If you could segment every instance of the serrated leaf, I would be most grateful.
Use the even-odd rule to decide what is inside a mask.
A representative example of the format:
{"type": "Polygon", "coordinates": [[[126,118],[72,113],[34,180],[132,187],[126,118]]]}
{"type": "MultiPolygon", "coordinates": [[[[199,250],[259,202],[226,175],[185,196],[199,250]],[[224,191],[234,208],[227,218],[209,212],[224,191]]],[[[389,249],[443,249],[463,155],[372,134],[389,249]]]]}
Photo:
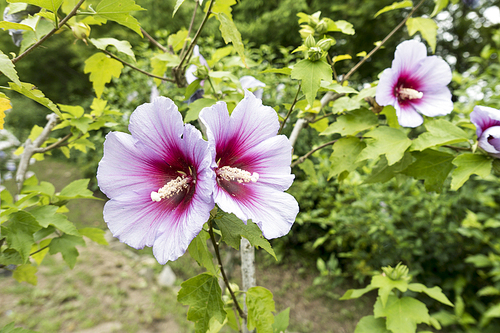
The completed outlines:
{"type": "Polygon", "coordinates": [[[219,28],[226,44],[231,42],[234,48],[237,52],[241,59],[246,68],[247,66],[244,53],[244,45],[241,39],[241,35],[233,21],[226,13],[221,12],[216,14],[216,17],[220,23],[219,28]]]}
{"type": "Polygon", "coordinates": [[[206,107],[209,107],[213,105],[217,102],[217,100],[209,98],[200,98],[189,104],[189,108],[184,118],[184,122],[190,122],[198,119],[199,114],[202,109],[206,107]]]}
{"type": "Polygon", "coordinates": [[[387,329],[393,332],[404,333],[415,333],[418,323],[424,323],[429,324],[430,318],[427,307],[422,302],[410,297],[404,297],[399,299],[395,296],[390,296],[385,307],[381,306],[380,297],[374,305],[374,318],[386,317],[386,325],[387,329]]]}
{"type": "Polygon", "coordinates": [[[47,9],[55,13],[59,8],[64,0],[7,0],[7,2],[12,3],[26,3],[30,4],[47,9]]]}
{"type": "Polygon", "coordinates": [[[395,108],[391,105],[386,105],[388,106],[384,106],[383,110],[379,113],[382,115],[386,116],[387,123],[390,127],[398,129],[401,127],[399,124],[395,108]]]}
{"type": "Polygon", "coordinates": [[[220,229],[222,234],[222,240],[235,249],[239,249],[241,237],[245,237],[250,242],[252,246],[257,246],[262,248],[270,254],[276,259],[277,259],[276,255],[269,242],[262,236],[262,232],[257,225],[249,220],[246,225],[238,218],[234,215],[225,213],[219,210],[219,211],[214,221],[220,229]]]}
{"type": "Polygon", "coordinates": [[[189,254],[197,261],[199,265],[205,267],[209,272],[215,276],[217,276],[217,270],[213,262],[213,255],[209,250],[207,245],[207,241],[210,237],[208,233],[202,230],[191,242],[188,247],[189,254]]]}
{"type": "Polygon", "coordinates": [[[370,175],[363,183],[367,184],[374,183],[383,183],[388,181],[396,175],[406,169],[414,160],[411,154],[406,151],[402,159],[396,163],[390,166],[388,165],[387,160],[383,155],[379,161],[373,169],[370,175]]]}
{"type": "Polygon", "coordinates": [[[204,333],[209,329],[209,325],[210,319],[214,317],[218,322],[223,323],[226,317],[226,313],[224,309],[224,304],[222,301],[222,294],[218,282],[218,278],[208,273],[203,273],[188,280],[182,283],[180,291],[178,293],[177,298],[178,302],[189,306],[187,317],[188,320],[195,322],[195,332],[204,333]]]}
{"type": "Polygon", "coordinates": [[[301,86],[304,93],[309,104],[313,105],[315,100],[318,89],[319,89],[321,80],[329,82],[332,80],[332,70],[330,65],[323,60],[313,61],[307,59],[303,59],[295,64],[292,70],[291,75],[292,79],[302,80],[301,86]]]}
{"type": "Polygon", "coordinates": [[[272,325],[274,333],[285,333],[289,325],[290,310],[290,306],[275,316],[273,325],[272,325]]]}
{"type": "Polygon", "coordinates": [[[250,331],[256,328],[258,333],[273,333],[273,329],[272,326],[274,322],[275,303],[273,299],[273,294],[264,287],[257,286],[255,287],[249,288],[246,294],[246,304],[248,309],[247,326],[250,331]]]}
{"type": "Polygon", "coordinates": [[[40,20],[40,16],[35,16],[31,22],[30,19],[22,21],[24,23],[28,25],[32,25],[32,26],[35,31],[26,31],[23,33],[21,45],[19,52],[21,53],[37,42],[51,31],[54,29],[54,22],[47,20],[40,20]],[[36,29],[34,28],[36,24],[36,29]]]}
{"type": "Polygon", "coordinates": [[[382,307],[386,307],[389,295],[393,289],[397,289],[403,293],[407,291],[408,287],[408,282],[404,280],[393,280],[387,276],[381,275],[375,275],[372,279],[370,285],[375,287],[379,289],[378,291],[380,302],[381,300],[382,307]]]}
{"type": "Polygon", "coordinates": [[[454,306],[449,299],[445,296],[440,287],[436,286],[432,288],[429,288],[422,284],[418,283],[412,283],[408,285],[408,289],[413,291],[416,292],[423,292],[429,296],[430,297],[444,304],[448,305],[452,307],[454,306]]]}
{"type": "Polygon", "coordinates": [[[174,16],[175,15],[177,11],[183,3],[186,0],[177,0],[175,5],[174,8],[172,16],[173,18],[174,16]]]}
{"type": "Polygon", "coordinates": [[[3,129],[5,115],[5,111],[6,111],[12,108],[11,104],[9,99],[1,97],[0,98],[0,129],[3,129]]]}
{"type": "Polygon", "coordinates": [[[397,9],[404,8],[413,7],[413,2],[411,1],[402,1],[398,2],[395,2],[391,5],[385,7],[377,12],[374,16],[374,18],[378,17],[380,14],[397,9]]]}
{"type": "Polygon", "coordinates": [[[483,178],[487,176],[491,173],[492,163],[492,159],[484,155],[476,154],[466,153],[458,156],[454,159],[452,163],[458,167],[452,172],[452,176],[451,189],[456,190],[462,186],[469,178],[471,175],[475,174],[483,178]]]}
{"type": "Polygon", "coordinates": [[[308,180],[312,182],[313,183],[317,184],[318,182],[317,174],[315,169],[314,164],[311,160],[307,159],[304,162],[299,164],[298,167],[302,170],[304,171],[308,178],[308,180]]]}
{"type": "Polygon", "coordinates": [[[353,26],[351,23],[344,20],[338,20],[334,22],[336,27],[336,29],[334,30],[340,31],[344,34],[350,35],[354,35],[355,33],[355,29],[354,31],[353,26]]]}
{"type": "Polygon", "coordinates": [[[37,278],[36,274],[37,270],[38,270],[36,266],[32,265],[28,263],[16,267],[16,268],[13,273],[13,278],[17,280],[19,282],[25,282],[29,283],[33,285],[37,285],[37,278]]]}
{"type": "Polygon", "coordinates": [[[385,155],[390,166],[403,158],[406,149],[411,145],[411,141],[402,130],[389,127],[379,127],[365,134],[364,137],[372,138],[366,140],[367,146],[360,154],[357,161],[362,161],[368,159],[374,159],[381,155],[385,155]]]}
{"type": "Polygon", "coordinates": [[[23,211],[19,211],[10,215],[8,223],[4,223],[1,228],[1,233],[6,239],[8,245],[13,249],[19,252],[25,264],[28,260],[32,244],[34,243],[33,233],[34,233],[42,228],[37,222],[34,216],[27,212],[23,211]]]}
{"type": "Polygon", "coordinates": [[[86,237],[100,245],[109,245],[107,241],[104,236],[105,234],[104,230],[98,228],[94,228],[89,227],[85,228],[78,229],[78,233],[81,235],[86,237]]]}
{"type": "Polygon", "coordinates": [[[131,12],[145,10],[138,5],[132,0],[102,0],[95,9],[97,16],[109,20],[114,21],[120,24],[129,28],[137,33],[142,37],[143,37],[142,33],[140,29],[140,25],[138,21],[131,15],[131,12]]]}
{"type": "Polygon", "coordinates": [[[1,252],[0,253],[0,264],[5,266],[12,265],[19,265],[24,263],[24,261],[18,251],[11,249],[6,249],[5,251],[1,252]]]}
{"type": "Polygon", "coordinates": [[[168,39],[167,40],[168,45],[172,46],[172,47],[174,51],[178,51],[182,49],[184,45],[184,44],[189,37],[189,33],[186,29],[182,29],[177,32],[177,33],[169,35],[168,39]]]}
{"type": "Polygon", "coordinates": [[[431,12],[431,17],[433,17],[439,13],[440,12],[448,5],[449,0],[434,0],[436,3],[432,13],[431,12]]]}
{"type": "Polygon", "coordinates": [[[411,150],[417,150],[421,151],[431,147],[451,144],[468,141],[469,137],[466,132],[444,119],[431,119],[424,124],[424,125],[428,132],[423,133],[416,139],[412,142],[411,150]]]}
{"type": "Polygon", "coordinates": [[[38,266],[39,265],[40,265],[43,260],[48,252],[49,250],[48,246],[50,243],[52,239],[44,239],[38,244],[36,244],[32,247],[31,252],[35,254],[30,255],[32,259],[34,259],[38,266]],[[35,253],[34,253],[35,251],[39,251],[35,253]]]}
{"type": "Polygon", "coordinates": [[[320,86],[325,89],[337,92],[338,93],[342,93],[346,94],[351,93],[358,94],[359,92],[355,89],[351,87],[347,86],[344,86],[337,83],[330,83],[322,80],[320,86]]]}
{"type": "Polygon", "coordinates": [[[129,56],[135,60],[135,55],[133,51],[132,52],[132,47],[130,43],[127,41],[121,41],[114,38],[102,38],[98,39],[90,38],[90,42],[99,49],[103,50],[107,49],[105,48],[110,45],[115,47],[118,51],[124,54],[129,56]]]}
{"type": "Polygon", "coordinates": [[[377,287],[371,284],[366,287],[362,289],[351,289],[347,290],[341,298],[338,299],[340,300],[345,300],[354,299],[358,298],[366,293],[371,291],[377,288],[377,287]]]}
{"type": "Polygon", "coordinates": [[[77,245],[84,246],[85,242],[81,236],[77,236],[65,234],[59,237],[52,239],[49,248],[49,253],[52,254],[61,253],[65,262],[66,262],[71,269],[73,268],[76,262],[79,253],[76,247],[77,245]]]}
{"type": "Polygon", "coordinates": [[[425,187],[427,191],[433,191],[440,192],[444,182],[448,176],[449,173],[453,167],[452,163],[454,156],[450,154],[431,149],[427,149],[421,152],[413,152],[412,155],[417,160],[409,166],[403,173],[416,179],[420,179],[424,180],[425,187]]]}
{"type": "Polygon", "coordinates": [[[386,318],[376,318],[372,315],[368,315],[361,318],[356,326],[354,333],[394,333],[386,329],[386,318]]]}
{"type": "Polygon", "coordinates": [[[118,78],[120,75],[123,67],[122,63],[102,53],[96,53],[85,61],[84,73],[90,73],[90,80],[93,84],[94,89],[98,98],[100,98],[104,89],[105,84],[110,82],[113,76],[114,77],[118,78]]]}
{"type": "Polygon", "coordinates": [[[92,192],[88,188],[88,184],[91,179],[80,179],[72,182],[62,189],[58,197],[63,200],[79,198],[94,198],[92,192]]]}
{"type": "Polygon", "coordinates": [[[0,52],[0,72],[1,72],[12,81],[17,85],[20,86],[21,84],[21,80],[20,82],[16,69],[15,71],[15,66],[12,62],[10,58],[1,51],[0,52]]]}
{"type": "Polygon", "coordinates": [[[358,165],[357,159],[362,150],[366,147],[366,144],[359,139],[355,137],[346,137],[338,140],[333,146],[333,151],[330,157],[331,165],[331,169],[328,178],[338,175],[345,171],[350,172],[356,169],[358,165]]]}
{"type": "Polygon", "coordinates": [[[65,215],[57,213],[59,207],[51,205],[47,205],[43,206],[40,206],[30,210],[30,214],[32,214],[36,219],[40,226],[46,228],[50,225],[67,234],[78,236],[80,235],[74,225],[69,221],[65,215]]]}
{"type": "Polygon", "coordinates": [[[57,107],[52,101],[45,97],[45,95],[32,84],[28,83],[21,82],[21,86],[8,82],[11,89],[35,101],[51,110],[61,117],[62,117],[61,113],[57,107]]]}
{"type": "Polygon", "coordinates": [[[436,46],[437,24],[432,19],[419,17],[420,18],[409,18],[406,23],[408,30],[410,36],[414,35],[417,31],[421,33],[422,37],[426,40],[431,48],[434,54],[436,46]]]}
{"type": "Polygon", "coordinates": [[[330,125],[327,129],[319,135],[329,135],[334,133],[338,133],[343,136],[350,135],[354,135],[362,131],[373,127],[378,124],[378,119],[376,115],[368,109],[362,108],[345,114],[338,117],[335,122],[330,125]]]}

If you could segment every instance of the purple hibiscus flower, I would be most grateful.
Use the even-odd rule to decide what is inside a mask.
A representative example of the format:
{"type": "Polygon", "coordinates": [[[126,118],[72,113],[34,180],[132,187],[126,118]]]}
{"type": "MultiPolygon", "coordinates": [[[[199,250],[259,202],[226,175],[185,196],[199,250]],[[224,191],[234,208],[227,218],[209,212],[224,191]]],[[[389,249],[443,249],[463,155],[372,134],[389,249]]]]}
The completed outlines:
{"type": "Polygon", "coordinates": [[[396,49],[392,67],[384,70],[380,78],[376,93],[376,100],[379,105],[394,105],[400,126],[408,127],[417,127],[423,123],[423,118],[420,114],[431,117],[449,114],[453,109],[451,94],[447,86],[451,82],[452,74],[449,65],[442,59],[435,56],[427,56],[427,51],[425,45],[417,41],[411,40],[400,43],[396,49]]]}
{"type": "Polygon", "coordinates": [[[292,148],[288,139],[282,135],[277,135],[279,124],[277,114],[271,107],[263,106],[261,101],[249,92],[245,90],[245,97],[236,107],[230,116],[225,102],[218,102],[213,107],[204,108],[201,112],[199,118],[206,128],[207,136],[215,157],[213,165],[216,176],[216,185],[214,191],[215,201],[221,209],[229,213],[233,213],[245,222],[250,219],[259,226],[266,238],[270,239],[282,236],[288,233],[299,210],[296,200],[289,194],[283,192],[292,184],[294,177],[291,173],[290,165],[292,148]]]}
{"type": "Polygon", "coordinates": [[[203,140],[200,132],[190,124],[184,125],[181,115],[172,101],[164,97],[158,97],[151,102],[141,105],[131,115],[129,128],[131,135],[114,131],[107,135],[104,145],[104,156],[99,165],[97,175],[99,187],[111,200],[107,202],[104,208],[104,219],[112,233],[123,242],[137,249],[152,245],[154,255],[161,265],[170,260],[175,260],[185,252],[192,239],[198,234],[209,217],[210,210],[215,206],[212,193],[215,185],[215,174],[211,168],[212,158],[207,141],[203,140]]]}
{"type": "Polygon", "coordinates": [[[500,110],[484,106],[475,106],[473,111],[470,115],[471,121],[476,127],[476,132],[478,139],[478,146],[494,157],[500,158],[500,110]]]}

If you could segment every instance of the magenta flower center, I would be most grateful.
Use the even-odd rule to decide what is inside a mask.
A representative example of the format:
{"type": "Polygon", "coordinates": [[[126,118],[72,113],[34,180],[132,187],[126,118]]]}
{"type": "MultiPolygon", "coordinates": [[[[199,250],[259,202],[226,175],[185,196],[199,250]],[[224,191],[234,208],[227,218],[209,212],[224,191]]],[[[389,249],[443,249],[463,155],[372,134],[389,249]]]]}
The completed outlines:
{"type": "Polygon", "coordinates": [[[178,172],[181,174],[177,178],[173,179],[168,182],[156,192],[155,191],[151,192],[151,197],[152,201],[158,202],[163,199],[167,199],[179,194],[184,191],[189,189],[190,186],[195,184],[196,180],[190,175],[188,175],[182,172],[178,172]]]}
{"type": "Polygon", "coordinates": [[[405,104],[412,100],[417,99],[421,99],[423,96],[423,92],[419,91],[418,84],[411,79],[406,75],[402,74],[394,88],[394,94],[400,104],[405,104]]]}

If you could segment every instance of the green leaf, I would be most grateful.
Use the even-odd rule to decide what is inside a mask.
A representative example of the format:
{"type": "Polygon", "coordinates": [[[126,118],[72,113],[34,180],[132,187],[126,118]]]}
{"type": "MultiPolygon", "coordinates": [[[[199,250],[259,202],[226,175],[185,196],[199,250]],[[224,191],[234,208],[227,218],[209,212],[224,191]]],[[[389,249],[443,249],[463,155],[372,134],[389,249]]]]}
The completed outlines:
{"type": "Polygon", "coordinates": [[[83,117],[79,118],[74,118],[69,120],[70,125],[75,127],[83,133],[87,133],[88,130],[91,122],[92,122],[92,119],[86,117],[83,117]]]}
{"type": "Polygon", "coordinates": [[[177,32],[177,33],[169,35],[168,39],[167,40],[168,45],[172,46],[173,50],[177,52],[183,48],[184,44],[189,38],[189,33],[186,29],[182,29],[177,32]]]}
{"type": "Polygon", "coordinates": [[[52,239],[44,239],[38,244],[34,244],[32,247],[31,251],[33,253],[30,258],[34,259],[38,266],[39,265],[40,265],[43,260],[48,252],[49,250],[48,246],[50,243],[52,239]],[[37,251],[39,251],[35,253],[33,252],[37,251]]]}
{"type": "Polygon", "coordinates": [[[23,211],[19,211],[10,215],[9,222],[2,225],[1,229],[1,233],[6,239],[8,245],[13,249],[19,252],[25,264],[28,260],[32,244],[34,243],[33,233],[34,233],[42,228],[37,222],[34,216],[27,212],[23,211]]]}
{"type": "Polygon", "coordinates": [[[215,276],[217,276],[217,270],[213,262],[213,258],[212,254],[209,250],[207,245],[207,241],[210,237],[208,233],[202,230],[190,243],[188,249],[189,253],[198,263],[200,265],[206,268],[209,272],[215,276]]]}
{"type": "Polygon", "coordinates": [[[0,264],[5,266],[10,265],[19,265],[24,263],[24,261],[18,251],[11,249],[6,249],[5,251],[1,252],[0,253],[0,264]]]}
{"type": "Polygon", "coordinates": [[[248,309],[247,326],[250,331],[256,328],[258,333],[273,333],[273,329],[272,326],[274,322],[274,316],[272,312],[275,312],[275,304],[272,293],[264,287],[257,286],[255,287],[249,288],[246,294],[246,304],[248,309]]]}
{"type": "Polygon", "coordinates": [[[483,315],[484,317],[489,318],[499,318],[500,316],[500,304],[496,304],[487,309],[487,310],[483,315]]]}
{"type": "Polygon", "coordinates": [[[83,236],[85,236],[98,244],[103,245],[109,245],[107,241],[104,236],[105,232],[101,229],[97,228],[86,227],[88,228],[84,228],[78,229],[78,233],[83,236]]]}
{"type": "Polygon", "coordinates": [[[45,206],[40,206],[33,209],[30,212],[36,219],[40,226],[46,228],[51,225],[67,234],[78,236],[80,235],[74,225],[69,221],[65,215],[56,212],[59,207],[51,205],[47,205],[45,206]]]}
{"type": "Polygon", "coordinates": [[[400,333],[416,333],[417,324],[421,323],[425,323],[429,324],[430,318],[425,304],[411,297],[404,297],[400,299],[394,296],[390,296],[385,307],[383,307],[378,299],[374,307],[374,314],[375,318],[386,317],[386,326],[389,331],[400,333]]]}
{"type": "Polygon", "coordinates": [[[359,92],[355,89],[348,86],[344,86],[337,83],[330,83],[325,81],[321,81],[321,87],[328,90],[334,91],[338,93],[342,93],[347,94],[351,93],[358,94],[359,92]]]}
{"type": "Polygon", "coordinates": [[[413,2],[411,1],[402,1],[398,2],[395,2],[391,5],[385,7],[377,12],[374,17],[375,18],[381,14],[383,13],[397,9],[404,8],[413,7],[413,2]]]}
{"type": "Polygon", "coordinates": [[[412,283],[408,285],[408,289],[409,289],[415,292],[423,292],[429,296],[430,297],[444,304],[448,305],[452,307],[455,306],[450,301],[445,295],[440,287],[436,286],[432,288],[429,288],[422,284],[418,283],[412,283]]]}
{"type": "Polygon", "coordinates": [[[144,9],[138,5],[132,0],[102,0],[95,9],[97,16],[104,19],[114,21],[120,24],[129,28],[137,33],[142,37],[143,37],[142,33],[140,29],[140,24],[130,13],[134,11],[140,11],[144,9]]]}
{"type": "Polygon", "coordinates": [[[0,328],[0,333],[37,333],[37,332],[19,327],[16,328],[14,322],[12,322],[2,328],[0,328]]]}
{"type": "Polygon", "coordinates": [[[348,113],[344,115],[339,116],[334,123],[333,123],[324,131],[319,135],[329,135],[334,133],[338,133],[343,136],[350,135],[354,135],[364,130],[368,129],[377,125],[378,123],[378,119],[376,115],[368,109],[363,108],[348,113]]]}
{"type": "Polygon", "coordinates": [[[346,137],[338,140],[333,146],[333,151],[330,157],[331,165],[332,167],[329,173],[328,178],[338,175],[345,171],[350,172],[354,170],[358,167],[359,163],[355,161],[357,161],[358,157],[361,152],[367,145],[359,139],[355,137],[346,137]]]}
{"type": "Polygon", "coordinates": [[[174,17],[175,13],[176,15],[177,10],[178,10],[185,0],[177,0],[173,11],[172,17],[174,17]]]}
{"type": "Polygon", "coordinates": [[[276,255],[269,242],[262,236],[262,232],[256,224],[248,220],[246,225],[238,218],[234,215],[225,213],[219,210],[217,215],[214,220],[214,221],[220,229],[222,234],[222,241],[234,248],[238,250],[240,245],[240,241],[241,237],[245,237],[250,242],[252,246],[257,246],[262,248],[270,254],[277,260],[276,255]]]}
{"type": "Polygon", "coordinates": [[[222,294],[218,282],[218,278],[208,273],[203,273],[188,280],[182,283],[177,298],[178,302],[189,306],[187,317],[188,320],[195,322],[195,332],[206,332],[209,328],[210,319],[214,317],[218,322],[223,323],[226,317],[226,313],[224,309],[224,304],[222,300],[222,294]]]}
{"type": "Polygon", "coordinates": [[[24,24],[11,22],[5,21],[0,21],[0,28],[3,29],[10,29],[23,30],[34,31],[32,27],[24,24]]]}
{"type": "Polygon", "coordinates": [[[336,29],[334,30],[340,31],[344,34],[350,35],[354,35],[355,33],[355,31],[352,24],[344,20],[338,20],[334,22],[336,27],[336,29]]]}
{"type": "Polygon", "coordinates": [[[406,151],[402,159],[393,165],[389,166],[386,157],[382,156],[379,161],[373,169],[370,175],[364,182],[365,184],[376,183],[383,183],[388,181],[396,175],[406,169],[414,160],[411,154],[406,151]]]}
{"type": "Polygon", "coordinates": [[[273,68],[267,69],[259,73],[274,73],[278,74],[291,75],[292,71],[292,68],[286,67],[284,68],[273,68]]]}
{"type": "Polygon", "coordinates": [[[340,300],[344,300],[355,299],[360,297],[366,293],[371,291],[377,288],[377,287],[371,284],[366,287],[362,289],[351,289],[347,290],[341,298],[338,299],[340,300]]]}
{"type": "Polygon", "coordinates": [[[484,155],[476,154],[466,153],[458,156],[454,159],[452,163],[458,167],[453,171],[452,176],[451,189],[456,190],[462,186],[469,178],[473,173],[483,178],[487,176],[491,173],[492,163],[492,159],[484,155]]]}
{"type": "Polygon", "coordinates": [[[315,169],[314,164],[310,159],[306,159],[304,162],[299,164],[298,167],[305,172],[305,173],[310,181],[316,184],[318,183],[318,181],[317,174],[315,169]]]}
{"type": "Polygon", "coordinates": [[[184,122],[190,122],[198,119],[199,114],[202,109],[206,107],[209,107],[213,105],[217,102],[217,100],[209,98],[201,98],[194,101],[195,102],[189,104],[189,109],[186,114],[184,118],[184,122]]]}
{"type": "Polygon", "coordinates": [[[431,149],[427,149],[421,152],[413,152],[412,155],[417,160],[407,168],[403,173],[416,179],[423,179],[427,191],[433,191],[440,192],[442,188],[443,184],[452,168],[453,168],[452,163],[454,156],[448,153],[442,152],[431,149]]]}
{"type": "Polygon", "coordinates": [[[387,122],[387,124],[391,127],[398,129],[400,128],[395,108],[391,105],[386,105],[388,106],[384,106],[383,110],[379,113],[382,115],[385,115],[387,122]]]}
{"type": "Polygon", "coordinates": [[[361,318],[356,326],[354,333],[393,333],[386,329],[386,318],[376,318],[372,315],[368,315],[361,318]]]}
{"type": "Polygon", "coordinates": [[[7,0],[7,2],[12,3],[26,3],[41,7],[49,10],[55,13],[59,8],[64,0],[7,0]]]}
{"type": "Polygon", "coordinates": [[[13,273],[13,278],[17,280],[19,282],[25,282],[29,283],[33,285],[37,285],[37,278],[36,274],[37,270],[37,267],[28,263],[16,267],[16,268],[13,273]]]}
{"type": "Polygon", "coordinates": [[[226,44],[232,42],[234,49],[236,50],[245,66],[246,68],[247,66],[244,53],[244,45],[241,39],[241,35],[233,21],[226,13],[221,12],[216,14],[216,17],[220,23],[219,28],[226,44]]]}
{"type": "Polygon", "coordinates": [[[133,51],[132,52],[132,48],[131,44],[127,41],[121,41],[114,38],[102,38],[98,39],[90,38],[90,42],[99,49],[104,50],[105,50],[107,46],[111,45],[115,47],[118,51],[124,54],[129,56],[135,60],[135,55],[133,51]]]}
{"type": "Polygon", "coordinates": [[[294,79],[301,80],[302,82],[301,86],[304,93],[309,104],[313,105],[315,100],[318,89],[319,89],[321,80],[329,82],[332,80],[332,70],[330,65],[323,60],[313,61],[307,59],[303,59],[295,64],[292,70],[291,74],[291,78],[294,79]]]}
{"type": "Polygon", "coordinates": [[[80,179],[72,182],[62,189],[58,197],[65,200],[69,199],[82,198],[94,198],[92,192],[87,188],[89,183],[90,179],[80,179]]]}
{"type": "Polygon", "coordinates": [[[313,128],[314,129],[318,132],[320,133],[324,131],[328,128],[329,124],[329,122],[327,118],[324,118],[322,119],[313,123],[309,123],[309,127],[313,128]]]}
{"type": "Polygon", "coordinates": [[[376,275],[372,277],[370,285],[375,287],[379,289],[378,293],[380,301],[381,301],[382,307],[386,307],[389,295],[393,289],[397,289],[404,293],[408,288],[408,282],[404,280],[393,280],[387,276],[381,275],[376,275]]]}
{"type": "Polygon", "coordinates": [[[21,84],[14,65],[8,56],[6,55],[1,51],[0,52],[0,71],[17,85],[20,86],[21,84]]]}
{"type": "Polygon", "coordinates": [[[100,98],[104,88],[105,84],[110,82],[113,76],[117,78],[120,76],[123,67],[122,63],[102,53],[96,53],[85,61],[84,73],[90,73],[90,80],[93,84],[94,89],[98,98],[100,98]]]}
{"type": "Polygon", "coordinates": [[[49,253],[53,255],[60,252],[62,254],[63,258],[68,265],[72,269],[76,262],[79,253],[76,247],[77,245],[84,246],[85,242],[81,236],[77,236],[65,234],[59,237],[52,239],[49,248],[49,253]]]}
{"type": "Polygon", "coordinates": [[[273,333],[285,333],[289,325],[290,310],[290,306],[275,316],[273,326],[272,324],[273,329],[273,333]]]}
{"type": "Polygon", "coordinates": [[[45,97],[45,95],[32,84],[28,83],[21,82],[21,85],[19,86],[10,82],[9,81],[9,85],[11,89],[35,101],[51,110],[61,117],[63,116],[57,107],[52,101],[45,97]]]}
{"type": "Polygon", "coordinates": [[[385,154],[389,165],[394,164],[402,158],[407,148],[411,145],[411,141],[402,130],[389,127],[379,127],[365,134],[364,137],[373,138],[366,140],[367,146],[360,154],[357,161],[362,161],[368,159],[374,159],[381,155],[385,154]]]}
{"type": "Polygon", "coordinates": [[[449,0],[433,0],[436,2],[435,6],[431,15],[431,17],[433,17],[443,10],[448,4],[449,0]]]}
{"type": "Polygon", "coordinates": [[[23,23],[33,26],[32,27],[36,31],[26,31],[23,33],[23,37],[20,48],[19,52],[21,53],[37,42],[51,31],[53,30],[54,26],[54,22],[47,20],[41,20],[39,16],[35,16],[32,21],[28,20],[24,20],[23,23]]]}
{"type": "Polygon", "coordinates": [[[468,136],[466,132],[444,119],[430,119],[424,125],[427,131],[414,140],[411,147],[411,150],[417,150],[421,151],[430,147],[453,144],[455,143],[468,141],[468,136]]]}
{"type": "Polygon", "coordinates": [[[428,43],[431,48],[434,54],[436,46],[437,24],[432,19],[419,17],[420,18],[409,18],[406,23],[408,30],[409,35],[412,36],[418,31],[420,32],[422,36],[428,43]]]}

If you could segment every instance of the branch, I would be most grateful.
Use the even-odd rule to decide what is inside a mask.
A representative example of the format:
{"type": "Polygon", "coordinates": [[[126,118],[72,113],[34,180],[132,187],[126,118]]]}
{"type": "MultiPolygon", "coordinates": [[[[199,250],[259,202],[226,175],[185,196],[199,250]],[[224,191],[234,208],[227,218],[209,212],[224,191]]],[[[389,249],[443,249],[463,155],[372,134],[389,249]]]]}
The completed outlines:
{"type": "Polygon", "coordinates": [[[334,144],[337,140],[333,140],[333,141],[328,142],[310,151],[306,154],[297,159],[296,161],[291,164],[291,167],[293,167],[299,164],[304,162],[307,158],[315,152],[321,149],[334,144]]]}
{"type": "MultiPolygon", "coordinates": [[[[74,16],[76,15],[77,11],[82,4],[85,0],[80,0],[66,17],[60,21],[56,28],[52,29],[48,34],[41,38],[41,39],[26,50],[20,55],[12,60],[12,63],[16,64],[15,63],[23,58],[30,53],[36,48],[39,46],[59,30],[62,26],[66,24],[66,22],[74,16]]],[[[57,16],[57,12],[53,14],[57,16]]]]}
{"type": "MultiPolygon", "coordinates": [[[[199,3],[197,0],[196,3],[193,13],[188,32],[187,36],[189,37],[191,33],[193,27],[196,14],[199,4],[199,3]]],[[[180,53],[181,57],[184,55],[186,44],[187,46],[187,39],[186,39],[183,45],[182,49],[180,53]]]]}
{"type": "Polygon", "coordinates": [[[175,80],[168,78],[162,77],[145,71],[140,69],[137,67],[121,59],[112,53],[108,51],[103,49],[98,49],[101,51],[105,53],[114,59],[119,61],[123,64],[141,73],[154,78],[159,79],[164,81],[175,82],[175,80]]]}
{"type": "Polygon", "coordinates": [[[240,307],[236,297],[230,286],[229,282],[222,264],[222,260],[221,259],[219,250],[219,246],[215,239],[214,233],[213,231],[212,220],[209,220],[209,233],[212,243],[214,247],[219,267],[225,284],[229,291],[234,303],[237,310],[239,314],[242,318],[246,319],[246,315],[240,307]]]}
{"type": "Polygon", "coordinates": [[[16,174],[16,180],[18,188],[18,193],[20,193],[24,182],[29,162],[36,149],[40,147],[48,138],[52,130],[56,125],[59,119],[59,117],[54,112],[46,117],[48,121],[42,132],[33,142],[28,138],[24,145],[24,150],[21,156],[18,168],[16,174]]]}
{"type": "Polygon", "coordinates": [[[280,126],[278,133],[279,134],[281,134],[286,122],[291,114],[298,100],[298,96],[300,92],[301,88],[301,83],[299,83],[297,92],[295,96],[294,100],[288,112],[280,126]]]}
{"type": "Polygon", "coordinates": [[[44,153],[60,146],[66,141],[74,134],[70,133],[64,137],[60,139],[56,142],[46,147],[42,148],[36,148],[34,149],[34,153],[44,153]]]}
{"type": "Polygon", "coordinates": [[[173,54],[170,50],[166,48],[157,41],[151,36],[141,27],[140,29],[144,36],[150,40],[153,44],[159,48],[164,52],[167,53],[167,52],[173,54]]]}

